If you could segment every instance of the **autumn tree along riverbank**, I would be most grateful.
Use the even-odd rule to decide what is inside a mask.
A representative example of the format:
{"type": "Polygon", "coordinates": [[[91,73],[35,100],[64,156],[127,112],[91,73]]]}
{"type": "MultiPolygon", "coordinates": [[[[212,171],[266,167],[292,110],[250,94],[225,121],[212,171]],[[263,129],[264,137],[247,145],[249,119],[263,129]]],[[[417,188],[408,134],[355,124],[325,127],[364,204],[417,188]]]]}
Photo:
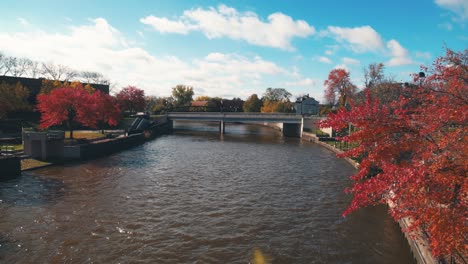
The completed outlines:
{"type": "Polygon", "coordinates": [[[331,115],[320,125],[338,130],[347,130],[350,124],[355,128],[351,134],[343,136],[338,140],[358,144],[354,149],[345,152],[341,156],[354,158],[361,161],[358,173],[352,176],[354,183],[347,191],[353,194],[353,200],[343,215],[348,215],[359,208],[379,204],[386,204],[389,200],[394,206],[389,212],[396,220],[407,217],[412,218],[412,224],[406,232],[410,232],[420,229],[427,233],[433,255],[439,257],[450,255],[465,255],[468,250],[468,180],[468,62],[468,50],[458,52],[447,50],[446,55],[436,60],[431,67],[422,68],[429,76],[415,76],[414,85],[404,85],[398,98],[384,103],[369,89],[365,90],[366,98],[362,103],[351,103],[351,107],[343,107],[331,115]]]}

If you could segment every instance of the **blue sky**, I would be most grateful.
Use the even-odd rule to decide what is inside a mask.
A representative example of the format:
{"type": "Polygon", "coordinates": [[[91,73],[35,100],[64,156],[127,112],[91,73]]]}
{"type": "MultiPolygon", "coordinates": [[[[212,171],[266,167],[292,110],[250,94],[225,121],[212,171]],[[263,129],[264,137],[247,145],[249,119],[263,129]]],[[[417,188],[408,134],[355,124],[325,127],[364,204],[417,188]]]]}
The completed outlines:
{"type": "Polygon", "coordinates": [[[386,65],[385,73],[398,81],[408,81],[410,73],[419,72],[419,65],[430,65],[435,58],[444,54],[444,46],[458,51],[468,48],[468,0],[400,1],[282,1],[278,0],[264,1],[109,1],[26,1],[20,0],[8,1],[0,0],[0,51],[6,55],[30,58],[39,61],[66,65],[77,70],[99,71],[108,77],[117,91],[123,86],[134,85],[143,89],[147,95],[168,96],[175,85],[182,84],[193,86],[197,95],[247,98],[252,93],[262,94],[268,86],[286,88],[294,95],[309,94],[319,100],[323,98],[323,83],[331,69],[338,67],[345,68],[350,71],[352,80],[360,87],[363,81],[363,68],[372,63],[381,62],[386,65]]]}

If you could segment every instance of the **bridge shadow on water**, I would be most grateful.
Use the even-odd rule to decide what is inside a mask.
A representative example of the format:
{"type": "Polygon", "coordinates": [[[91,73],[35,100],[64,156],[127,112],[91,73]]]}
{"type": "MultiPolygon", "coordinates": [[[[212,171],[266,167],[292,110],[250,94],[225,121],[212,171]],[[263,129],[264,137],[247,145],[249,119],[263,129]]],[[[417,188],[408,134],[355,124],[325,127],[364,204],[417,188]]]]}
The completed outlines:
{"type": "Polygon", "coordinates": [[[183,122],[178,122],[174,127],[174,134],[178,136],[188,136],[193,137],[195,141],[212,141],[235,142],[262,143],[262,144],[269,143],[282,143],[286,141],[298,141],[298,138],[293,138],[283,137],[281,131],[273,128],[255,124],[237,123],[226,123],[225,133],[221,134],[219,131],[219,124],[216,122],[200,122],[187,121],[183,122]]]}

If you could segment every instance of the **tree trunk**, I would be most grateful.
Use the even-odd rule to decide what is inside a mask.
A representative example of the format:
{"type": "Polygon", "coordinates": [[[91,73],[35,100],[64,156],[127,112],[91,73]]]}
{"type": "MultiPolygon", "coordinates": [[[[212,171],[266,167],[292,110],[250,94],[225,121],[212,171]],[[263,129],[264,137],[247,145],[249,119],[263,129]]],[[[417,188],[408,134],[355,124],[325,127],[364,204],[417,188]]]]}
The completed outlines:
{"type": "Polygon", "coordinates": [[[70,121],[67,121],[68,126],[70,133],[70,137],[68,138],[73,139],[73,132],[72,121],[68,120],[70,121]]]}

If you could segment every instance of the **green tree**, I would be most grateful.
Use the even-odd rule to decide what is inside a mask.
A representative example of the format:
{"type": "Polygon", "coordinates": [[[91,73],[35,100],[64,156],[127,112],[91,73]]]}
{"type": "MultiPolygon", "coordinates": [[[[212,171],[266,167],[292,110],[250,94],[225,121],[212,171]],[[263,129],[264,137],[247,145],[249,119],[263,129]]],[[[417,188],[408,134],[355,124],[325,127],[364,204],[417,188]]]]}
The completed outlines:
{"type": "Polygon", "coordinates": [[[155,114],[163,114],[169,111],[173,108],[173,98],[171,97],[156,97],[155,99],[155,103],[151,109],[155,114]]]}
{"type": "Polygon", "coordinates": [[[208,96],[197,96],[194,101],[209,101],[211,98],[208,96]]]}
{"type": "Polygon", "coordinates": [[[152,112],[154,107],[158,104],[158,97],[154,96],[146,96],[144,97],[145,101],[145,108],[144,110],[148,112],[152,112]]]}
{"type": "Polygon", "coordinates": [[[289,101],[289,98],[293,95],[283,88],[267,88],[266,91],[263,96],[262,99],[264,102],[267,101],[273,102],[282,101],[289,101]]]}
{"type": "Polygon", "coordinates": [[[291,95],[288,91],[283,88],[267,88],[262,98],[263,104],[261,108],[261,112],[281,112],[285,113],[294,112],[294,107],[290,100],[291,95]]]}
{"type": "Polygon", "coordinates": [[[178,108],[182,107],[186,107],[190,106],[190,105],[193,100],[194,90],[193,92],[193,87],[188,86],[184,85],[177,85],[176,87],[172,88],[172,96],[174,103],[174,107],[178,108]]]}
{"type": "Polygon", "coordinates": [[[260,112],[262,105],[262,101],[259,99],[257,94],[252,94],[245,102],[243,106],[244,113],[245,112],[260,112]]]}
{"type": "Polygon", "coordinates": [[[15,111],[30,110],[31,108],[27,100],[29,94],[29,90],[18,82],[16,85],[11,85],[4,82],[0,82],[0,119],[4,118],[7,113],[15,111]]]}
{"type": "Polygon", "coordinates": [[[262,107],[261,108],[261,112],[264,113],[290,113],[294,112],[294,106],[292,102],[288,101],[265,101],[262,107]]]}

